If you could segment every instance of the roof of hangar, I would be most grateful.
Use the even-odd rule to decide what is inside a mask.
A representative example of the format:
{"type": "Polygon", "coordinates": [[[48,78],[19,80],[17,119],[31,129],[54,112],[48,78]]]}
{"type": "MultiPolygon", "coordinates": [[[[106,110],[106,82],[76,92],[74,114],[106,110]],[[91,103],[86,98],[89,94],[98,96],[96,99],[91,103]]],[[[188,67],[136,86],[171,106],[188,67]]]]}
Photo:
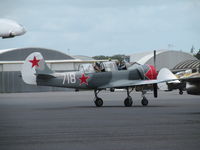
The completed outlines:
{"type": "Polygon", "coordinates": [[[186,60],[188,61],[184,61],[176,65],[173,69],[174,70],[190,69],[194,69],[199,67],[200,65],[200,60],[186,60]]]}
{"type": "Polygon", "coordinates": [[[0,50],[0,61],[21,61],[25,60],[26,57],[31,53],[36,52],[40,52],[43,56],[45,60],[73,60],[74,58],[66,54],[59,51],[50,49],[42,48],[33,47],[30,47],[26,48],[16,48],[10,49],[0,50]]]}
{"type": "MultiPolygon", "coordinates": [[[[131,62],[136,62],[140,64],[144,64],[145,63],[150,59],[153,57],[154,57],[154,51],[146,51],[144,52],[132,54],[130,55],[131,59],[131,62]]],[[[167,50],[156,50],[156,55],[157,55],[166,51],[167,50]]]]}
{"type": "MultiPolygon", "coordinates": [[[[154,51],[147,51],[145,52],[137,53],[130,55],[132,63],[133,62],[137,62],[141,64],[145,64],[148,61],[154,57],[154,51]]],[[[189,58],[187,59],[197,59],[189,53],[181,51],[171,50],[156,50],[156,57],[162,55],[164,55],[168,57],[176,57],[178,55],[183,56],[183,55],[187,57],[189,58]]]]}

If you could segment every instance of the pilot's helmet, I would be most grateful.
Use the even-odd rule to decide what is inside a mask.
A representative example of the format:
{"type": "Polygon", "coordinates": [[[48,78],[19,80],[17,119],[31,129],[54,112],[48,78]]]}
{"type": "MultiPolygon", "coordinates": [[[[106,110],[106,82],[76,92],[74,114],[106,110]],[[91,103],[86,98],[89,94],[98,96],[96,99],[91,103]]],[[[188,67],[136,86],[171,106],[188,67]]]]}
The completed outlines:
{"type": "Polygon", "coordinates": [[[100,62],[96,62],[95,65],[98,67],[100,67],[100,62]]]}

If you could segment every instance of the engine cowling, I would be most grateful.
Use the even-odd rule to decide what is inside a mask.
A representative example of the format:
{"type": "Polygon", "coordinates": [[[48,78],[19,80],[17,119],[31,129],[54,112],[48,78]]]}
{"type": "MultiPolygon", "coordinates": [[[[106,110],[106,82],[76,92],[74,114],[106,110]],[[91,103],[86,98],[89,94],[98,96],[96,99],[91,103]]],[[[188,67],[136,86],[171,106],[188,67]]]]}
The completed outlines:
{"type": "Polygon", "coordinates": [[[153,65],[145,65],[147,66],[147,70],[146,70],[145,74],[144,74],[147,79],[152,80],[157,79],[157,74],[158,76],[156,69],[153,65]]]}
{"type": "Polygon", "coordinates": [[[152,65],[144,64],[146,65],[142,65],[138,66],[138,68],[137,69],[141,77],[141,79],[152,80],[157,79],[157,76],[158,74],[155,67],[152,65]]]}
{"type": "MultiPolygon", "coordinates": [[[[155,67],[151,65],[145,64],[146,65],[142,65],[139,67],[137,69],[139,73],[139,76],[142,78],[140,79],[149,80],[153,80],[157,79],[157,76],[158,74],[155,67]]],[[[149,89],[152,89],[154,93],[154,97],[157,97],[158,95],[157,88],[158,90],[157,84],[155,84],[151,85],[141,86],[141,87],[139,86],[140,89],[139,90],[149,89]]],[[[136,89],[137,91],[138,89],[137,87],[136,89]]]]}

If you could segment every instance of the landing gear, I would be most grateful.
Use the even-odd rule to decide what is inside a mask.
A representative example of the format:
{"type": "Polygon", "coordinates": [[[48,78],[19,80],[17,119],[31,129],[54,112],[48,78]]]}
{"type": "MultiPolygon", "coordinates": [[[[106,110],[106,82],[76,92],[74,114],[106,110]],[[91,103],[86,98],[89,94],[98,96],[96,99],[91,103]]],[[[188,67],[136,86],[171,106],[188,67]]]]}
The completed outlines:
{"type": "MultiPolygon", "coordinates": [[[[127,107],[131,107],[133,105],[133,101],[131,95],[130,97],[130,93],[134,90],[133,89],[129,90],[129,88],[126,88],[127,92],[127,96],[125,100],[124,101],[124,106],[127,107]]],[[[102,90],[97,89],[99,90],[95,89],[97,90],[94,90],[94,93],[95,97],[94,102],[97,108],[98,107],[102,107],[103,105],[103,101],[99,96],[98,98],[98,93],[102,90]]],[[[143,106],[147,106],[148,104],[148,99],[145,97],[146,91],[142,91],[142,98],[141,103],[143,106]]]]}
{"type": "Polygon", "coordinates": [[[127,90],[127,97],[124,101],[125,108],[126,107],[131,107],[133,103],[132,98],[130,95],[130,93],[134,90],[129,91],[129,88],[125,89],[127,90]]]}
{"type": "Polygon", "coordinates": [[[128,96],[130,97],[127,97],[124,101],[124,105],[127,107],[131,107],[133,102],[132,99],[132,97],[128,96]]]}
{"type": "Polygon", "coordinates": [[[181,89],[179,89],[179,94],[182,95],[183,95],[183,90],[181,89]]]}
{"type": "Polygon", "coordinates": [[[97,107],[101,107],[103,104],[103,100],[100,98],[96,98],[95,103],[95,104],[97,107]]]}
{"type": "Polygon", "coordinates": [[[146,97],[143,97],[142,102],[141,100],[141,104],[144,106],[147,106],[148,105],[148,101],[146,97]]]}
{"type": "Polygon", "coordinates": [[[145,97],[146,91],[142,91],[142,98],[141,103],[143,106],[147,106],[148,104],[148,99],[145,97]]]}
{"type": "Polygon", "coordinates": [[[103,106],[103,100],[97,96],[100,91],[101,90],[94,90],[95,98],[94,102],[97,107],[99,107],[103,106]]]}

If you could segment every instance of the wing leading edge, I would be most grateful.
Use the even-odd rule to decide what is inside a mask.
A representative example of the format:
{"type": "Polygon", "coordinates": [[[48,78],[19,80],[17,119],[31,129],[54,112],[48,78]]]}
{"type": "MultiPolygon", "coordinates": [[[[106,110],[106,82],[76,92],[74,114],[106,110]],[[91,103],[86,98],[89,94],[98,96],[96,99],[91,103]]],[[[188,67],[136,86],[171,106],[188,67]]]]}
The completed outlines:
{"type": "Polygon", "coordinates": [[[100,89],[103,88],[118,88],[131,87],[143,85],[148,85],[161,83],[168,82],[176,82],[174,83],[181,81],[192,82],[196,81],[200,81],[200,75],[190,77],[180,78],[179,79],[173,75],[171,71],[169,69],[165,68],[164,68],[162,69],[161,69],[156,80],[124,80],[112,81],[109,83],[99,87],[100,89]]]}
{"type": "Polygon", "coordinates": [[[176,79],[169,79],[167,80],[121,80],[110,82],[110,83],[99,87],[100,89],[103,88],[101,89],[106,88],[117,88],[132,87],[142,85],[148,85],[155,84],[159,83],[172,81],[176,79]]]}

